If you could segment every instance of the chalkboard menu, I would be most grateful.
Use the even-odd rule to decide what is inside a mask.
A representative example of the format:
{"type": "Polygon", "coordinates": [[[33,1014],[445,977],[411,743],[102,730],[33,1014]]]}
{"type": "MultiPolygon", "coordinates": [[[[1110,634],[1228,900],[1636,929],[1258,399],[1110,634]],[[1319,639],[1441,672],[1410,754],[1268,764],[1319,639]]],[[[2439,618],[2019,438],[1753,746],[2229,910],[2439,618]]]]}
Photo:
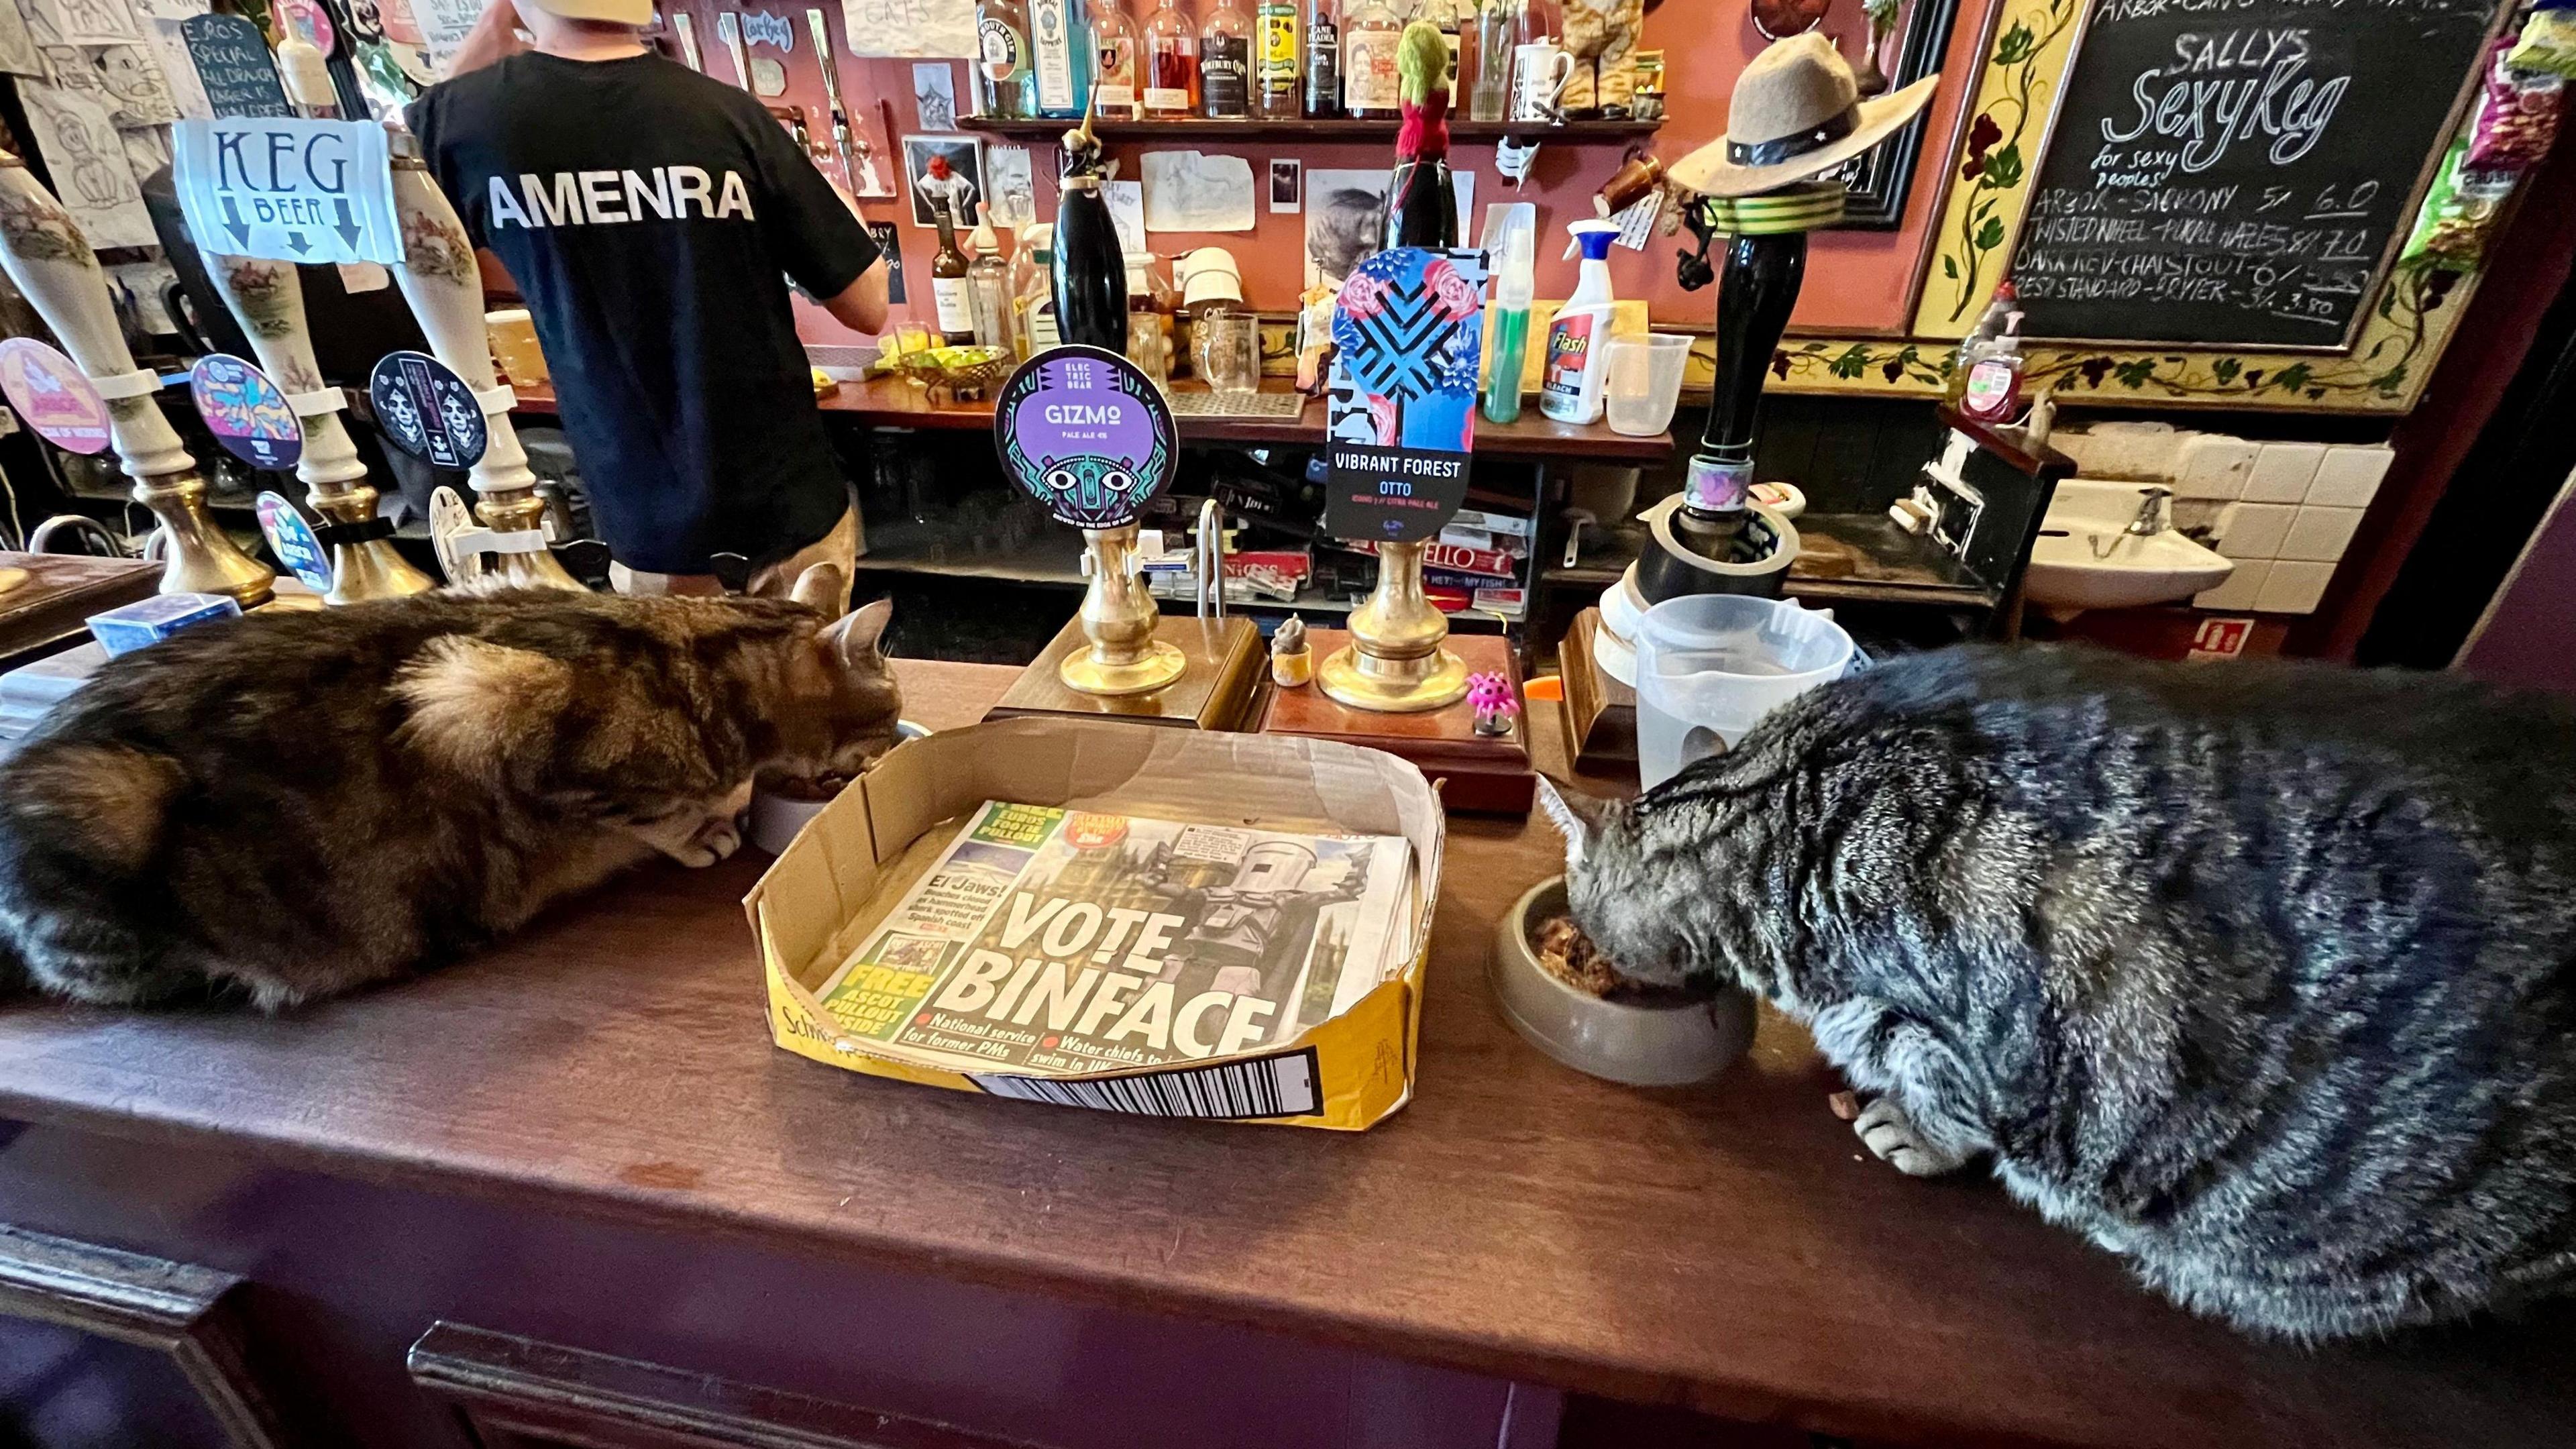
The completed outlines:
{"type": "Polygon", "coordinates": [[[206,14],[189,17],[181,25],[182,36],[216,117],[292,117],[271,53],[256,24],[238,15],[206,14]]]}
{"type": "Polygon", "coordinates": [[[2031,337],[2238,347],[2341,347],[2349,338],[2406,227],[2428,162],[2447,142],[2454,110],[2477,70],[2500,0],[2097,0],[2068,75],[2012,266],[2031,337]]]}

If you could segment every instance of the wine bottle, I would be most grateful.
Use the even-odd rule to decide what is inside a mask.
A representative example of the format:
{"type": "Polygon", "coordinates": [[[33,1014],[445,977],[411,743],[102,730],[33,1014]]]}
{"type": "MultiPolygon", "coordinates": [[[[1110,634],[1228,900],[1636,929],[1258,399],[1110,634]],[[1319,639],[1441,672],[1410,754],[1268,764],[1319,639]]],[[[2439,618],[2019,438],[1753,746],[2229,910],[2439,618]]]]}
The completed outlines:
{"type": "Polygon", "coordinates": [[[966,345],[975,341],[972,298],[969,283],[969,263],[958,245],[951,200],[947,195],[935,195],[930,198],[937,234],[937,245],[931,268],[936,325],[945,345],[966,345]]]}
{"type": "Polygon", "coordinates": [[[1459,244],[1460,229],[1453,181],[1447,163],[1448,49],[1441,31],[1431,21],[1416,20],[1402,32],[1395,59],[1399,75],[1399,102],[1403,119],[1397,142],[1398,163],[1389,182],[1385,236],[1388,247],[1454,248],[1459,244]]]}

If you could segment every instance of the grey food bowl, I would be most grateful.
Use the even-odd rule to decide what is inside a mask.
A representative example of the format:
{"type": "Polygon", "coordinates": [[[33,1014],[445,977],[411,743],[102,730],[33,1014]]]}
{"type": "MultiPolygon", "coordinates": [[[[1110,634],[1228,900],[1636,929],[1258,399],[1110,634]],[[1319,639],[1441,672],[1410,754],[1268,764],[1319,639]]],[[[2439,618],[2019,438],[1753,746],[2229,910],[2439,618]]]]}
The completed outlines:
{"type": "Polygon", "coordinates": [[[1560,1063],[1604,1079],[1635,1086],[1682,1086],[1711,1078],[1744,1053],[1754,1036],[1755,1014],[1751,997],[1732,988],[1707,1001],[1684,1004],[1641,1004],[1604,1001],[1565,984],[1541,968],[1529,937],[1535,924],[1566,911],[1565,881],[1561,875],[1543,881],[1522,895],[1500,921],[1489,976],[1503,1015],[1523,1038],[1560,1063]]]}
{"type": "MultiPolygon", "coordinates": [[[[829,800],[809,800],[755,792],[749,811],[748,841],[773,856],[781,853],[810,820],[828,804],[829,800]]],[[[899,720],[897,726],[898,743],[927,736],[931,730],[911,720],[899,720]]]]}

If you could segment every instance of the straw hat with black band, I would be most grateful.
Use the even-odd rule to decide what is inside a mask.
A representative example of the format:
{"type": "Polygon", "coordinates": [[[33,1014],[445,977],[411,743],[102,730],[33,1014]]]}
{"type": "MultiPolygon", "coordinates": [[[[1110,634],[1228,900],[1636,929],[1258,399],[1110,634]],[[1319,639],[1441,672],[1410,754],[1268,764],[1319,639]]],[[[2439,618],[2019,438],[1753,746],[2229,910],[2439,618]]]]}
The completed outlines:
{"type": "Polygon", "coordinates": [[[1893,93],[1867,101],[1859,99],[1853,72],[1832,42],[1816,30],[1770,43],[1741,74],[1731,95],[1727,135],[1690,154],[1669,170],[1668,181],[1682,190],[1716,198],[1745,197],[1789,186],[1833,170],[1890,136],[1918,114],[1932,97],[1940,77],[1929,75],[1893,93]]]}

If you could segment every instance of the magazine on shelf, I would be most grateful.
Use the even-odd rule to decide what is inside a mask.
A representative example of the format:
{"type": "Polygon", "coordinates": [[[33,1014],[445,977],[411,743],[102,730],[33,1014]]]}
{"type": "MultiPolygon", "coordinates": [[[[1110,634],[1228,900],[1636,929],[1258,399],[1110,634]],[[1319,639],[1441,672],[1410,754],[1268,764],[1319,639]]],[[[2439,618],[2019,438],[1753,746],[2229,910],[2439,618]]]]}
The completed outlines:
{"type": "Polygon", "coordinates": [[[1408,883],[1410,848],[1402,837],[1301,833],[987,801],[972,812],[938,859],[823,985],[818,999],[843,1032],[889,1054],[953,1069],[1071,1075],[1197,1063],[1275,1047],[1332,1018],[1402,971],[1415,913],[1408,883]]]}

